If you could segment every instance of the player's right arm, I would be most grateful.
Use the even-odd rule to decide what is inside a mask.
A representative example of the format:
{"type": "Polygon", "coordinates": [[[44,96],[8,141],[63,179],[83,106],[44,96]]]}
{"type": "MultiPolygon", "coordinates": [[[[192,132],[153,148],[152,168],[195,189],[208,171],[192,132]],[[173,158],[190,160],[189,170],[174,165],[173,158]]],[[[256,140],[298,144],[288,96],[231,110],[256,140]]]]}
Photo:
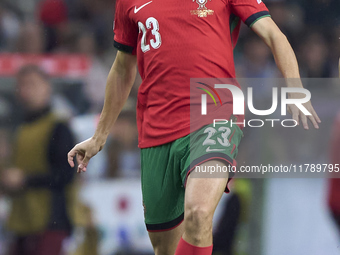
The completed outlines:
{"type": "Polygon", "coordinates": [[[85,172],[90,159],[98,153],[103,147],[106,141],[112,126],[115,122],[125,103],[129,95],[135,79],[137,70],[136,67],[137,60],[135,55],[118,51],[116,58],[108,75],[105,95],[105,99],[99,122],[94,135],[90,138],[76,145],[68,154],[68,161],[71,167],[74,167],[74,157],[76,157],[78,164],[77,172],[85,172]]]}
{"type": "MultiPolygon", "coordinates": [[[[274,57],[276,63],[283,76],[286,80],[287,87],[299,88],[303,88],[300,78],[298,65],[295,54],[291,46],[286,37],[277,26],[273,20],[269,16],[259,20],[252,26],[253,31],[258,34],[260,38],[264,41],[271,50],[274,57]]],[[[310,115],[305,115],[297,106],[292,104],[288,105],[288,109],[292,114],[293,119],[299,124],[299,119],[301,119],[302,124],[305,129],[309,129],[307,120],[309,119],[317,130],[319,127],[318,123],[321,123],[321,121],[314,109],[310,101],[307,102],[303,104],[306,109],[312,114],[310,115]]],[[[290,93],[288,97],[295,99],[301,98],[301,93],[290,93]]]]}

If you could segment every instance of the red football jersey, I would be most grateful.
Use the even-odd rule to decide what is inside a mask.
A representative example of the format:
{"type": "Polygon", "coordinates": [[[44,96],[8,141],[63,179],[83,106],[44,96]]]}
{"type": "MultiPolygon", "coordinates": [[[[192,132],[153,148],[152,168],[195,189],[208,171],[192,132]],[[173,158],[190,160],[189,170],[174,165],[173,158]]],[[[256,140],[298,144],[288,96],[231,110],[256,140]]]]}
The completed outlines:
{"type": "MultiPolygon", "coordinates": [[[[139,135],[139,147],[143,148],[155,146],[167,143],[189,134],[190,130],[190,78],[230,78],[235,77],[235,72],[233,56],[233,49],[236,43],[241,20],[250,26],[262,17],[269,16],[268,10],[261,0],[124,0],[117,0],[114,28],[114,44],[117,49],[137,55],[138,69],[142,79],[142,83],[139,89],[137,107],[137,120],[139,135]]],[[[232,113],[232,107],[228,107],[226,114],[230,117],[232,113]]]]}

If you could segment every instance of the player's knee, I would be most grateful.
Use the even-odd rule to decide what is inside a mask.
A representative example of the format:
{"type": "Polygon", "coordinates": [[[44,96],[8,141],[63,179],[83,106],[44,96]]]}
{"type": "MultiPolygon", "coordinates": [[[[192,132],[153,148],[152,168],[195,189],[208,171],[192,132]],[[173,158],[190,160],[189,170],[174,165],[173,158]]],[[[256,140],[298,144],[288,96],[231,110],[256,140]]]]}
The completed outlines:
{"type": "Polygon", "coordinates": [[[199,206],[190,206],[186,208],[185,215],[185,231],[192,236],[197,234],[197,236],[202,236],[202,232],[212,231],[212,225],[213,211],[206,207],[197,205],[199,206]]]}

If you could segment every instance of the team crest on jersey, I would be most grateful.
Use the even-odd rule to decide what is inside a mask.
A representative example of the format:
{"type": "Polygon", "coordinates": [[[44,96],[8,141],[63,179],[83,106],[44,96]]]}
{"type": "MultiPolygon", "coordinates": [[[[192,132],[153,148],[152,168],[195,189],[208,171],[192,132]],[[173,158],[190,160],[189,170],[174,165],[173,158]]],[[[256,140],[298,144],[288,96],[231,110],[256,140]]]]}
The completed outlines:
{"type": "Polygon", "coordinates": [[[195,2],[199,5],[198,6],[197,10],[191,10],[191,15],[197,15],[199,17],[207,17],[209,15],[213,15],[214,11],[209,9],[205,6],[207,4],[208,0],[193,0],[193,2],[197,1],[195,2]]]}

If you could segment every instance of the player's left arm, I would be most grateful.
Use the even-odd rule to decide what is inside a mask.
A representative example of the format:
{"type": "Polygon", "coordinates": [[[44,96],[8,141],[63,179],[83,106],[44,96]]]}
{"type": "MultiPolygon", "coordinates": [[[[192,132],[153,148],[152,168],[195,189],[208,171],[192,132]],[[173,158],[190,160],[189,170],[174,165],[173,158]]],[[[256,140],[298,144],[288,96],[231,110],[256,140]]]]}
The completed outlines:
{"type": "MultiPolygon", "coordinates": [[[[276,63],[279,69],[283,76],[287,81],[287,86],[290,87],[304,88],[300,79],[299,69],[296,57],[294,52],[291,46],[286,37],[277,26],[273,20],[269,17],[265,17],[255,22],[252,26],[252,30],[259,35],[260,38],[268,45],[272,52],[276,63]],[[296,79],[289,79],[291,78],[298,78],[296,79]]],[[[308,124],[307,117],[309,118],[315,128],[317,129],[319,128],[318,123],[321,122],[312,105],[310,101],[304,104],[305,108],[311,113],[308,117],[294,105],[288,105],[288,109],[291,113],[294,120],[296,120],[298,124],[300,118],[302,123],[305,129],[309,129],[308,124]]],[[[290,98],[301,98],[301,93],[290,93],[290,98]]]]}

